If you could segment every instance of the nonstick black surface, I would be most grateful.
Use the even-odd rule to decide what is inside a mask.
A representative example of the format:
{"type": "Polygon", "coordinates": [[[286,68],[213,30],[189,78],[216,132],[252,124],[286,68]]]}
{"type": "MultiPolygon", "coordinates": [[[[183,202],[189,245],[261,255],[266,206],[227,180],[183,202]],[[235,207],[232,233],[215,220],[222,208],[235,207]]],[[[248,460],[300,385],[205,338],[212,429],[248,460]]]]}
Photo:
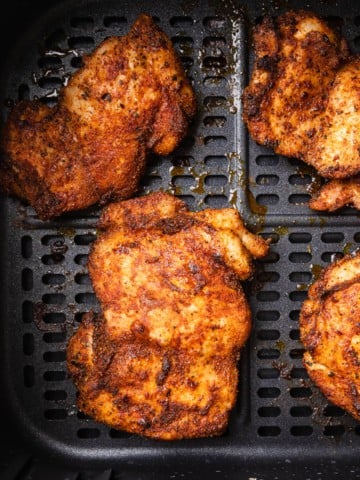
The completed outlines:
{"type": "Polygon", "coordinates": [[[2,63],[0,93],[4,120],[12,103],[18,99],[39,97],[52,106],[56,102],[59,89],[81,64],[81,57],[108,36],[125,34],[140,12],[151,13],[174,42],[197,94],[199,111],[189,135],[176,151],[167,158],[152,157],[139,194],[161,189],[182,197],[192,209],[232,206],[240,211],[250,229],[272,239],[271,253],[257,265],[257,274],[245,287],[251,303],[254,318],[252,335],[243,352],[239,370],[240,378],[238,402],[231,416],[228,430],[223,437],[174,442],[158,442],[110,429],[89,419],[76,409],[76,390],[67,375],[64,359],[67,340],[80,323],[82,313],[98,307],[87,273],[86,262],[90,244],[96,237],[96,223],[100,210],[96,207],[44,223],[38,220],[32,209],[16,199],[1,198],[1,296],[2,436],[6,445],[1,452],[3,478],[21,480],[66,479],[234,478],[238,479],[261,478],[338,478],[359,477],[360,425],[342,410],[328,403],[308,378],[302,364],[302,346],[299,340],[298,314],[309,285],[326,264],[360,247],[359,214],[349,207],[330,215],[320,215],[308,209],[309,191],[319,180],[312,169],[299,161],[278,156],[250,140],[241,119],[241,93],[248,80],[252,62],[251,27],[262,14],[276,15],[290,8],[307,8],[323,15],[346,36],[354,53],[360,51],[360,7],[357,2],[309,1],[259,2],[203,1],[158,2],[101,0],[57,2],[13,2],[2,15],[0,27],[9,26],[10,33],[1,32],[2,63]]]}

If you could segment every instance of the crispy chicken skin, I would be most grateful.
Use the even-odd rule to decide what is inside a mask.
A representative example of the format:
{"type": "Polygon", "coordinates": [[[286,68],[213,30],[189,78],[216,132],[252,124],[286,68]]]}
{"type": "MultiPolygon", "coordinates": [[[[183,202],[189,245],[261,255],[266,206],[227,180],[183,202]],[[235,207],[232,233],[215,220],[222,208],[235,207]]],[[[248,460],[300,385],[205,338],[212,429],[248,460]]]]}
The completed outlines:
{"type": "Polygon", "coordinates": [[[70,340],[67,349],[67,367],[79,392],[78,407],[91,417],[112,427],[154,438],[167,440],[218,435],[223,433],[227,425],[229,413],[235,403],[238,381],[237,364],[240,349],[248,337],[251,325],[251,312],[240,283],[252,274],[252,258],[265,255],[269,247],[264,240],[247,231],[235,209],[211,210],[195,213],[189,211],[183,202],[169,194],[158,192],[147,196],[112,204],[105,208],[98,225],[100,233],[91,250],[88,266],[94,290],[100,302],[102,313],[98,315],[91,313],[86,315],[77,331],[70,340]]]}
{"type": "Polygon", "coordinates": [[[3,130],[1,145],[3,153],[0,168],[0,181],[5,192],[27,199],[42,219],[48,219],[68,211],[82,209],[97,202],[130,197],[137,189],[139,180],[145,168],[146,156],[150,151],[163,155],[169,154],[184,137],[196,109],[195,95],[170,40],[148,15],[140,15],[127,35],[120,37],[111,37],[103,41],[92,53],[84,58],[84,66],[75,73],[61,92],[58,105],[52,108],[36,100],[18,102],[11,112],[3,130]]]}
{"type": "Polygon", "coordinates": [[[360,252],[355,255],[348,255],[325,268],[320,277],[309,289],[308,298],[303,304],[300,315],[300,329],[301,339],[305,347],[304,364],[311,379],[316,383],[327,398],[334,404],[343,408],[360,421],[360,384],[359,375],[360,353],[360,252]]]}
{"type": "Polygon", "coordinates": [[[324,177],[341,179],[353,176],[360,173],[360,57],[350,55],[346,42],[320,18],[311,12],[301,10],[288,12],[275,19],[266,16],[254,29],[255,64],[251,80],[243,94],[243,118],[253,139],[260,144],[273,148],[275,152],[286,156],[298,158],[311,165],[324,177]]]}
{"type": "Polygon", "coordinates": [[[334,211],[343,207],[344,206],[354,206],[355,208],[360,210],[360,177],[353,177],[355,178],[343,179],[337,179],[331,180],[323,185],[317,193],[313,196],[309,202],[309,207],[315,210],[322,211],[334,211]]]}

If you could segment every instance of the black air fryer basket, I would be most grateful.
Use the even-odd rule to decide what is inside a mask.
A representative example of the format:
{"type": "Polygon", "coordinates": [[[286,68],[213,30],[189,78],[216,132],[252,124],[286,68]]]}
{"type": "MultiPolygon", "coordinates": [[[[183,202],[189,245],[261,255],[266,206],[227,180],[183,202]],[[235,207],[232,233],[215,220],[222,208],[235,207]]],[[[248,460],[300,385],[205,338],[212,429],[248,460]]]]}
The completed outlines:
{"type": "Polygon", "coordinates": [[[91,420],[76,409],[76,391],[66,372],[65,351],[67,341],[78,326],[83,312],[99,309],[89,279],[86,265],[90,244],[96,237],[96,224],[100,210],[94,207],[84,212],[70,214],[50,222],[40,222],[31,208],[13,198],[1,198],[0,210],[1,342],[1,480],[50,480],[215,479],[273,479],[360,478],[360,425],[341,409],[330,404],[308,378],[302,364],[303,347],[299,339],[298,315],[309,285],[329,262],[360,247],[360,220],[358,211],[346,207],[335,214],[318,214],[307,207],[311,189],[319,182],[314,170],[299,161],[275,155],[272,150],[256,145],[249,137],[241,118],[241,93],[249,78],[253,58],[250,29],[265,14],[277,15],[291,8],[306,8],[324,16],[347,38],[353,52],[360,52],[360,4],[355,1],[276,1],[194,0],[164,1],[126,0],[20,1],[12,0],[1,13],[1,68],[0,91],[3,120],[15,100],[38,97],[54,106],[60,88],[81,64],[81,58],[109,35],[125,35],[140,12],[149,13],[171,38],[195,89],[198,101],[198,113],[189,135],[168,158],[152,157],[139,193],[163,190],[179,196],[194,210],[232,206],[239,210],[249,228],[272,241],[269,255],[256,264],[256,275],[245,287],[253,312],[253,332],[243,351],[239,367],[239,395],[226,432],[222,437],[170,442],[155,441],[108,428],[91,420]]]}

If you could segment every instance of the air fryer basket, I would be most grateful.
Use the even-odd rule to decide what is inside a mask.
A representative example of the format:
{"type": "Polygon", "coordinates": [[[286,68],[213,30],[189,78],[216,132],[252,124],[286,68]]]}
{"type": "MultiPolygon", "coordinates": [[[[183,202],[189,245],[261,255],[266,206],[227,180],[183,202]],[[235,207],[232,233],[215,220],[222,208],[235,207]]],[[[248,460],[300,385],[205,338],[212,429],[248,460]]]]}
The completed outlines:
{"type": "Polygon", "coordinates": [[[33,2],[31,27],[24,30],[27,12],[24,2],[13,2],[11,20],[18,4],[21,29],[14,29],[10,54],[2,44],[3,60],[0,89],[4,120],[14,100],[39,97],[52,106],[56,102],[59,89],[81,64],[81,58],[107,36],[125,34],[140,12],[150,13],[172,40],[194,85],[198,101],[198,115],[188,136],[175,152],[166,158],[153,157],[141,185],[140,194],[158,190],[168,191],[184,199],[193,210],[231,206],[240,211],[249,228],[272,241],[270,254],[257,264],[257,274],[245,286],[253,312],[253,333],[242,353],[238,402],[231,416],[228,430],[222,437],[173,442],[160,442],[114,430],[92,421],[76,409],[76,390],[66,373],[65,350],[67,341],[79,324],[83,312],[98,308],[86,268],[89,246],[96,237],[96,223],[100,211],[96,207],[49,222],[40,222],[31,208],[13,198],[1,198],[1,346],[3,439],[9,443],[1,456],[5,479],[104,479],[203,478],[311,478],[325,474],[332,478],[345,473],[359,477],[360,426],[341,409],[329,404],[308,378],[302,364],[302,346],[299,340],[298,315],[309,285],[328,262],[358,249],[360,242],[359,215],[354,209],[346,208],[335,214],[321,215],[308,209],[309,193],[319,180],[314,171],[299,161],[278,156],[250,140],[241,118],[241,93],[249,78],[252,63],[251,28],[258,17],[265,14],[276,15],[290,8],[307,8],[323,15],[346,36],[354,53],[360,50],[360,9],[355,2],[314,1],[261,2],[222,0],[145,1],[141,0],[78,0],[72,1],[33,2]]]}

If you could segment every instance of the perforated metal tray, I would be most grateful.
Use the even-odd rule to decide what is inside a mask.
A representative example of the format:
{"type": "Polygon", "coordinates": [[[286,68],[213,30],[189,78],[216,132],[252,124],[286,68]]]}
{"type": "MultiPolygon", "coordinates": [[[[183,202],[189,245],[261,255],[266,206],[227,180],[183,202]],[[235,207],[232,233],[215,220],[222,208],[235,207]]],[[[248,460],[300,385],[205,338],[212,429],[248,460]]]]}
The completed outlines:
{"type": "Polygon", "coordinates": [[[329,404],[309,380],[302,365],[302,346],[299,340],[298,314],[308,286],[321,269],[334,258],[357,249],[360,243],[359,215],[348,207],[333,215],[319,215],[306,207],[310,189],[318,180],[313,170],[299,161],[280,157],[250,140],[241,119],[241,93],[251,71],[251,26],[259,16],[268,13],[276,15],[288,8],[310,8],[328,18],[348,39],[353,52],[360,51],[360,10],[355,2],[270,2],[194,1],[79,1],[53,2],[50,10],[45,7],[37,20],[16,39],[17,43],[3,61],[0,92],[4,119],[12,102],[18,99],[39,97],[51,105],[56,103],[59,89],[81,64],[81,57],[107,36],[125,34],[140,12],[150,13],[174,42],[197,94],[199,111],[190,133],[180,147],[167,158],[152,157],[139,194],[162,189],[183,198],[192,209],[233,206],[239,210],[250,229],[272,239],[271,253],[257,265],[257,275],[245,287],[250,300],[254,319],[252,335],[244,350],[240,364],[239,396],[226,433],[222,437],[178,442],[158,442],[110,429],[91,420],[76,410],[76,391],[65,371],[65,350],[67,341],[80,322],[82,313],[98,307],[87,273],[86,263],[89,247],[96,235],[97,207],[65,216],[53,222],[40,223],[31,208],[14,199],[1,198],[1,361],[4,395],[22,450],[37,460],[18,473],[17,479],[50,478],[42,466],[50,460],[59,478],[96,478],[75,472],[97,468],[105,470],[100,478],[163,478],[200,478],[202,473],[207,478],[312,478],[316,474],[326,474],[331,478],[345,473],[359,476],[360,426],[340,409],[329,404]]]}

